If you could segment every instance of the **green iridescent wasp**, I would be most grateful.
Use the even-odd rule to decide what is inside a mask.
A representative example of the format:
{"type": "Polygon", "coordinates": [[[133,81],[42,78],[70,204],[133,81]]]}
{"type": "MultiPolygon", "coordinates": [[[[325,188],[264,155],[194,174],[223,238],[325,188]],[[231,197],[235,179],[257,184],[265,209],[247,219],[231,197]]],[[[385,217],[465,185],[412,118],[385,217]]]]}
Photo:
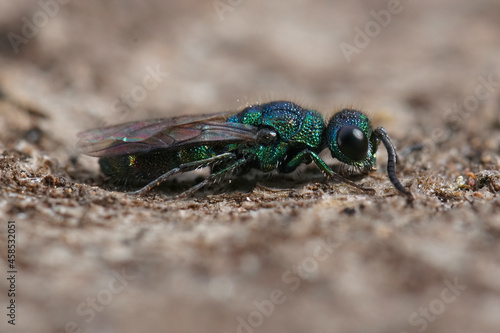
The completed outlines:
{"type": "Polygon", "coordinates": [[[276,170],[281,173],[293,172],[299,165],[314,162],[325,176],[366,191],[371,191],[335,173],[318,155],[327,146],[334,158],[361,171],[375,170],[377,146],[381,140],[388,152],[387,170],[390,181],[401,194],[412,196],[395,175],[396,152],[385,129],[381,127],[374,129],[368,117],[360,111],[345,108],[334,115],[327,124],[317,111],[305,109],[294,103],[283,100],[249,106],[238,113],[220,113],[133,122],[86,131],[79,134],[78,150],[88,155],[98,157],[103,174],[110,177],[114,183],[142,187],[133,193],[144,194],[173,175],[205,167],[211,167],[211,174],[204,180],[180,195],[188,195],[203,187],[214,183],[232,174],[240,174],[254,168],[265,172],[276,170]]]}

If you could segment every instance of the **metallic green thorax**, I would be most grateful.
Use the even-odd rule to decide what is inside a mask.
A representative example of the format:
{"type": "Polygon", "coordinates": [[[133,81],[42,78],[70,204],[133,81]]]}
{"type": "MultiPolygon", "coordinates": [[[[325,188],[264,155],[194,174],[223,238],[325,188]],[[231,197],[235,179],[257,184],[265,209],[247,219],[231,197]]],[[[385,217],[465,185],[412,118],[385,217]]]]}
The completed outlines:
{"type": "Polygon", "coordinates": [[[298,165],[288,163],[294,158],[296,153],[304,149],[310,149],[317,152],[321,149],[322,139],[323,132],[325,128],[324,121],[321,115],[316,111],[304,109],[294,103],[288,102],[274,102],[266,104],[252,106],[245,109],[241,112],[229,118],[227,122],[235,122],[242,123],[259,127],[264,127],[276,131],[277,135],[277,139],[272,144],[254,145],[248,145],[237,147],[235,146],[231,149],[236,149],[241,154],[254,157],[255,160],[252,166],[266,172],[277,169],[282,172],[289,172],[294,170],[298,165]]]}

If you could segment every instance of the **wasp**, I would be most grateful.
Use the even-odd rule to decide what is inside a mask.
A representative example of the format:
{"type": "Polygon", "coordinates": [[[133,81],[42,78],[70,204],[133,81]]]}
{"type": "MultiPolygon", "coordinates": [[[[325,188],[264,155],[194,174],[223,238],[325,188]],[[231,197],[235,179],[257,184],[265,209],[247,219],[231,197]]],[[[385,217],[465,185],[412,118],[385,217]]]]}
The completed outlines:
{"type": "Polygon", "coordinates": [[[318,154],[327,147],[334,158],[361,171],[374,170],[376,165],[376,153],[380,140],[388,151],[387,171],[389,179],[398,191],[407,196],[412,195],[400,182],[396,174],[396,151],[385,129],[381,127],[373,128],[368,117],[358,110],[344,109],[338,112],[326,123],[320,113],[287,101],[276,101],[267,103],[252,105],[237,113],[230,112],[147,120],[88,130],[79,134],[78,150],[90,156],[98,157],[102,172],[116,184],[129,185],[141,188],[131,193],[143,195],[173,175],[209,166],[212,170],[208,177],[179,196],[189,195],[203,187],[219,181],[230,175],[241,174],[254,168],[265,172],[276,171],[289,174],[302,164],[315,163],[325,176],[365,191],[371,191],[335,173],[318,154]]]}

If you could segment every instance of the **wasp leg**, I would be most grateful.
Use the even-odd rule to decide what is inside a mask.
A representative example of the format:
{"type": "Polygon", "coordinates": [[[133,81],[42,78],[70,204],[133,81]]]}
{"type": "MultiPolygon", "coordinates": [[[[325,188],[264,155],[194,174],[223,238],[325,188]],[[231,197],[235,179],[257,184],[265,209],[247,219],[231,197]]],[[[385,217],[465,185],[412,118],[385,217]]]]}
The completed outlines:
{"type": "Polygon", "coordinates": [[[232,153],[224,153],[219,155],[205,159],[182,164],[175,168],[167,172],[146,185],[140,189],[129,193],[129,194],[140,195],[144,195],[148,192],[153,188],[157,186],[163,182],[168,178],[178,173],[191,171],[200,168],[209,166],[215,163],[223,162],[235,158],[235,155],[232,153]]]}
{"type": "Polygon", "coordinates": [[[186,191],[174,197],[175,199],[179,198],[186,197],[197,191],[203,187],[214,183],[220,180],[230,173],[234,171],[248,163],[248,159],[243,158],[238,160],[226,167],[212,174],[204,180],[198,184],[192,187],[186,191]]]}
{"type": "Polygon", "coordinates": [[[304,150],[300,152],[285,166],[285,170],[294,170],[298,166],[303,163],[307,163],[314,162],[318,167],[322,171],[326,178],[330,178],[340,182],[344,183],[361,190],[365,192],[373,193],[376,192],[372,189],[363,187],[357,184],[334,172],[316,153],[308,149],[304,149],[304,150]]]}

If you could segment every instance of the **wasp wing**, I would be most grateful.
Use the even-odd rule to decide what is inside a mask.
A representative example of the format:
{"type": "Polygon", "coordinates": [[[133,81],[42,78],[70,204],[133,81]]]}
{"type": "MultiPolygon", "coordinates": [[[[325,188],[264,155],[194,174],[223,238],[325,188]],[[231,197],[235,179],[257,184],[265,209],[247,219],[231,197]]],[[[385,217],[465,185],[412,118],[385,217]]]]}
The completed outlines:
{"type": "Polygon", "coordinates": [[[79,151],[88,155],[98,157],[123,155],[148,152],[157,149],[176,149],[187,146],[208,144],[215,145],[225,145],[233,143],[248,143],[257,141],[257,127],[243,124],[226,122],[227,118],[234,113],[218,113],[194,116],[183,116],[174,118],[156,119],[144,121],[127,123],[85,131],[78,134],[80,140],[76,146],[79,151]]]}

